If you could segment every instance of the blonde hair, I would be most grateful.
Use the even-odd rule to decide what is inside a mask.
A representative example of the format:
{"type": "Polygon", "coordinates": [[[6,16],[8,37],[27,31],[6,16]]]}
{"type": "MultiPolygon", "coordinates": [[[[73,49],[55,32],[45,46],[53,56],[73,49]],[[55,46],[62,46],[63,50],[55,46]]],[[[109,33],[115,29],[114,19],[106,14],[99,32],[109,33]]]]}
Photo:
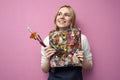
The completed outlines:
{"type": "Polygon", "coordinates": [[[76,16],[74,11],[72,7],[68,5],[65,5],[61,6],[55,16],[54,20],[55,28],[56,26],[55,30],[59,30],[59,28],[56,24],[56,18],[58,13],[60,9],[65,7],[69,9],[71,11],[72,15],[72,20],[70,25],[69,28],[74,28],[75,26],[76,16]]]}

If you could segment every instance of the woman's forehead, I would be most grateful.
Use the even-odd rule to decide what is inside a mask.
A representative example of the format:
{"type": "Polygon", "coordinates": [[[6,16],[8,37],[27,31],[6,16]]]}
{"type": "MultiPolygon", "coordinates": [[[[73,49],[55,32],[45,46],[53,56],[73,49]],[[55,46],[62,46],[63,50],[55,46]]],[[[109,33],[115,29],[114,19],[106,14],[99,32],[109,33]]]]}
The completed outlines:
{"type": "Polygon", "coordinates": [[[61,8],[58,12],[69,13],[71,13],[70,9],[66,7],[61,8]]]}

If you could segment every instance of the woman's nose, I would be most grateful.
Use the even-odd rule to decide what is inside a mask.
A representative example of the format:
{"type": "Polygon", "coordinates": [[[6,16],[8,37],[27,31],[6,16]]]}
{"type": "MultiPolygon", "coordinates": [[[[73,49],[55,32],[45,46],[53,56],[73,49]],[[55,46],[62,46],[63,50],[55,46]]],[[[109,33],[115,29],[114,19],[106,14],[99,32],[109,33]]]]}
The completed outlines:
{"type": "Polygon", "coordinates": [[[63,13],[60,17],[60,18],[64,18],[64,17],[63,13]]]}

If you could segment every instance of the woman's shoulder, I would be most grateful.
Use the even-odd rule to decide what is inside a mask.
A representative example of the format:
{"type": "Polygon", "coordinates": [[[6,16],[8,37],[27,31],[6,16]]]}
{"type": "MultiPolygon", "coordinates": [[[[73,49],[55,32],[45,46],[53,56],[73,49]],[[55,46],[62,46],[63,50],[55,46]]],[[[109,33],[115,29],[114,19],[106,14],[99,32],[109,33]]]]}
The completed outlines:
{"type": "Polygon", "coordinates": [[[44,41],[49,40],[49,35],[47,35],[44,39],[44,41]]]}
{"type": "Polygon", "coordinates": [[[81,32],[81,37],[86,37],[86,35],[82,33],[81,32]]]}
{"type": "Polygon", "coordinates": [[[43,41],[45,44],[46,45],[48,46],[49,44],[49,36],[46,36],[43,41]]]}
{"type": "Polygon", "coordinates": [[[82,40],[86,40],[87,38],[85,34],[81,34],[81,38],[82,40]]]}

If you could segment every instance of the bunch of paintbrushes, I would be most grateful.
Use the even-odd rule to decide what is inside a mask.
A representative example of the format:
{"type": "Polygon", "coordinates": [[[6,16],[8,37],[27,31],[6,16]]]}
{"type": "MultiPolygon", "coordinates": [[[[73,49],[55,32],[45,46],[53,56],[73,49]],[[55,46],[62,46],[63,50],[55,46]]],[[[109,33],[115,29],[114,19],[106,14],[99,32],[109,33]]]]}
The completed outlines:
{"type": "Polygon", "coordinates": [[[28,31],[31,33],[30,38],[33,39],[37,40],[42,46],[46,47],[46,46],[43,41],[39,34],[36,32],[31,32],[33,31],[29,28],[31,27],[27,27],[28,31]]]}

